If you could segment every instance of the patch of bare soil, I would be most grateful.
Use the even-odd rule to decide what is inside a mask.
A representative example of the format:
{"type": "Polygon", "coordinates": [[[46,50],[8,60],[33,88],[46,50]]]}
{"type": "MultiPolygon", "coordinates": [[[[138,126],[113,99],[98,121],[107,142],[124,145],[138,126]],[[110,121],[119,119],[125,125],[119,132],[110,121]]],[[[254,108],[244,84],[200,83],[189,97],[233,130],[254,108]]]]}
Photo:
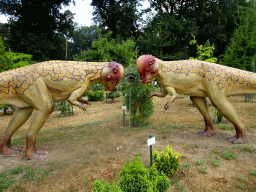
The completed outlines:
{"type": "MultiPolygon", "coordinates": [[[[244,103],[244,96],[234,96],[228,98],[236,109],[246,128],[248,140],[247,144],[236,145],[226,142],[226,138],[233,136],[235,131],[230,123],[224,119],[222,123],[216,126],[216,134],[211,137],[203,137],[196,134],[198,130],[204,129],[203,119],[188,97],[183,97],[176,100],[166,112],[163,107],[169,98],[154,98],[155,112],[149,119],[146,127],[128,128],[128,116],[125,120],[125,126],[123,126],[122,109],[122,98],[117,98],[115,103],[93,102],[84,112],[74,107],[75,116],[59,118],[60,112],[54,111],[40,132],[38,138],[37,147],[48,150],[49,154],[41,159],[28,161],[24,157],[24,152],[12,157],[0,156],[0,172],[7,171],[19,166],[30,170],[31,178],[24,172],[13,176],[15,180],[6,191],[92,191],[92,185],[94,181],[103,179],[110,183],[119,181],[119,173],[128,159],[133,160],[134,155],[137,151],[145,166],[149,168],[149,148],[146,143],[150,133],[157,138],[153,148],[163,152],[168,144],[176,152],[181,153],[181,166],[179,172],[171,178],[171,187],[169,191],[256,191],[256,103],[244,103]]],[[[25,147],[25,135],[29,125],[28,121],[14,136],[14,144],[25,147]]],[[[0,116],[1,123],[0,134],[4,131],[11,116],[0,116]]],[[[209,101],[209,107],[213,118],[214,110],[209,101]]]]}

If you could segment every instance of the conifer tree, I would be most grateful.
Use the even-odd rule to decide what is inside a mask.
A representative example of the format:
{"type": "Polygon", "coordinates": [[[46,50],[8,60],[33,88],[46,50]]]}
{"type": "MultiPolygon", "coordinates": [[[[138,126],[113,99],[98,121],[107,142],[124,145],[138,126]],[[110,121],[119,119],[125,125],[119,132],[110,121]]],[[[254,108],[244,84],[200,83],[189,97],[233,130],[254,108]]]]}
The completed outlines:
{"type": "Polygon", "coordinates": [[[240,9],[238,13],[241,14],[241,20],[242,20],[241,24],[235,31],[233,37],[229,46],[227,47],[226,52],[224,56],[224,64],[228,66],[245,70],[250,71],[252,71],[251,66],[252,61],[255,60],[256,62],[256,6],[255,2],[251,1],[252,5],[250,8],[240,7],[240,9]]]}

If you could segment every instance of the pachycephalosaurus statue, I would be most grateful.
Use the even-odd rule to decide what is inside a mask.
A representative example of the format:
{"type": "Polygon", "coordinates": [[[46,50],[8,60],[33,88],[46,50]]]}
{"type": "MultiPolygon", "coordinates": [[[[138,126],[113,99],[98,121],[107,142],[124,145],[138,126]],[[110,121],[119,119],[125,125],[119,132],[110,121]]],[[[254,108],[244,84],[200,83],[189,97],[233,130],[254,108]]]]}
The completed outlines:
{"type": "Polygon", "coordinates": [[[10,121],[5,131],[0,138],[0,152],[5,155],[12,155],[20,152],[23,148],[11,145],[11,138],[13,135],[28,119],[31,115],[31,124],[26,136],[26,147],[25,156],[29,159],[34,159],[46,154],[46,150],[40,150],[36,148],[36,142],[38,134],[53,110],[53,103],[65,100],[85,111],[86,109],[81,102],[90,103],[82,97],[83,95],[88,89],[91,83],[96,82],[102,82],[104,86],[105,92],[112,92],[123,75],[124,71],[123,66],[115,62],[89,62],[67,61],[48,61],[44,62],[12,70],[0,73],[0,104],[12,105],[17,108],[10,121]]]}
{"type": "Polygon", "coordinates": [[[235,136],[228,138],[228,141],[238,144],[246,142],[246,138],[244,126],[238,116],[234,108],[227,99],[227,95],[240,94],[245,94],[256,93],[256,74],[251,72],[241,70],[203,61],[195,60],[163,61],[151,55],[142,55],[137,60],[137,68],[140,74],[141,80],[142,83],[148,85],[154,78],[158,79],[163,87],[163,92],[153,94],[149,97],[157,96],[160,97],[164,97],[169,93],[171,97],[164,107],[166,110],[169,109],[170,105],[177,97],[178,93],[188,95],[199,111],[203,115],[205,123],[205,130],[197,132],[204,136],[210,136],[214,135],[214,126],[207,106],[206,97],[208,97],[212,103],[224,117],[230,121],[234,125],[236,132],[235,136]]]}

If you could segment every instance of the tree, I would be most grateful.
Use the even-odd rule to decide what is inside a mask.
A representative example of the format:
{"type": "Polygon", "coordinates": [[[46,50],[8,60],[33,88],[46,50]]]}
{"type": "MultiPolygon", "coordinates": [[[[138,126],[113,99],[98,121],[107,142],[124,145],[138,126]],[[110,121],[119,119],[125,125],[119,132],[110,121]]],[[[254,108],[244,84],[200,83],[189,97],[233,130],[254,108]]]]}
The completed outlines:
{"type": "Polygon", "coordinates": [[[98,36],[97,31],[97,26],[95,25],[93,25],[89,27],[85,26],[77,26],[73,32],[70,35],[71,42],[68,42],[68,48],[70,51],[70,55],[72,59],[74,55],[78,54],[82,51],[87,51],[91,48],[92,42],[97,40],[98,36]]]}
{"type": "Polygon", "coordinates": [[[134,41],[131,39],[129,39],[125,41],[119,42],[115,39],[111,39],[112,32],[108,32],[105,36],[101,34],[101,30],[99,28],[98,30],[98,39],[97,41],[93,41],[92,44],[91,49],[87,51],[82,51],[74,57],[75,60],[80,61],[102,62],[116,61],[117,62],[121,64],[125,67],[129,66],[131,63],[135,63],[135,56],[136,56],[134,51],[135,45],[134,41]]]}
{"type": "MultiPolygon", "coordinates": [[[[203,45],[198,45],[197,43],[197,39],[196,41],[195,36],[192,35],[194,39],[190,43],[190,45],[196,45],[197,47],[197,59],[203,61],[205,61],[213,63],[217,63],[217,58],[215,57],[213,57],[214,51],[215,49],[214,44],[210,45],[210,41],[208,39],[203,47],[203,45]]],[[[195,59],[194,57],[190,57],[190,59],[195,59]]]]}
{"type": "Polygon", "coordinates": [[[65,40],[63,34],[66,34],[67,30],[71,28],[72,23],[67,17],[67,12],[61,15],[60,10],[62,5],[68,5],[72,0],[52,0],[48,1],[38,0],[15,0],[11,1],[7,0],[2,0],[0,3],[0,13],[13,16],[11,27],[11,34],[9,38],[9,42],[12,50],[15,52],[19,52],[28,53],[33,55],[33,59],[38,61],[50,59],[64,59],[65,55],[65,40]]]}
{"type": "Polygon", "coordinates": [[[224,58],[224,64],[228,66],[245,70],[250,71],[252,71],[251,63],[256,60],[256,11],[255,13],[256,7],[256,3],[251,2],[251,6],[250,8],[244,7],[240,7],[239,11],[238,12],[241,16],[241,24],[235,31],[232,38],[230,43],[225,53],[224,58]]]}
{"type": "Polygon", "coordinates": [[[137,39],[138,26],[137,21],[142,18],[141,17],[143,13],[143,12],[139,13],[138,8],[142,5],[139,3],[143,0],[122,0],[118,1],[114,0],[92,0],[92,1],[91,5],[94,6],[95,11],[93,13],[95,22],[99,22],[101,27],[105,28],[106,26],[108,29],[108,31],[112,31],[112,37],[114,38],[119,37],[124,40],[133,36],[137,39]]]}
{"type": "Polygon", "coordinates": [[[162,22],[162,27],[165,31],[169,30],[170,36],[165,38],[172,41],[172,43],[162,49],[164,55],[171,55],[173,56],[182,53],[185,55],[190,55],[194,50],[189,47],[188,45],[191,39],[190,33],[193,33],[197,38],[199,44],[203,44],[209,39],[215,46],[215,51],[214,56],[223,54],[226,46],[229,42],[232,33],[239,23],[239,18],[237,11],[239,6],[245,7],[249,6],[247,0],[149,0],[151,7],[156,13],[152,20],[149,21],[143,30],[144,32],[139,39],[139,48],[140,54],[145,54],[152,53],[158,49],[153,44],[157,43],[156,39],[158,38],[159,34],[156,29],[160,22],[162,22]]]}

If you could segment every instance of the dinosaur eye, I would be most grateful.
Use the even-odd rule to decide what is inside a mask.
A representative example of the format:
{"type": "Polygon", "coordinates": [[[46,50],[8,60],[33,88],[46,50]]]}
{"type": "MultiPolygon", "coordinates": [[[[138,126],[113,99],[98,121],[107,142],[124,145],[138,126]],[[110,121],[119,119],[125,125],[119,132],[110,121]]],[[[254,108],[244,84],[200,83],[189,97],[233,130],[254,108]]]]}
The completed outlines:
{"type": "Polygon", "coordinates": [[[112,77],[109,73],[106,77],[106,80],[109,81],[113,78],[112,77]]]}

